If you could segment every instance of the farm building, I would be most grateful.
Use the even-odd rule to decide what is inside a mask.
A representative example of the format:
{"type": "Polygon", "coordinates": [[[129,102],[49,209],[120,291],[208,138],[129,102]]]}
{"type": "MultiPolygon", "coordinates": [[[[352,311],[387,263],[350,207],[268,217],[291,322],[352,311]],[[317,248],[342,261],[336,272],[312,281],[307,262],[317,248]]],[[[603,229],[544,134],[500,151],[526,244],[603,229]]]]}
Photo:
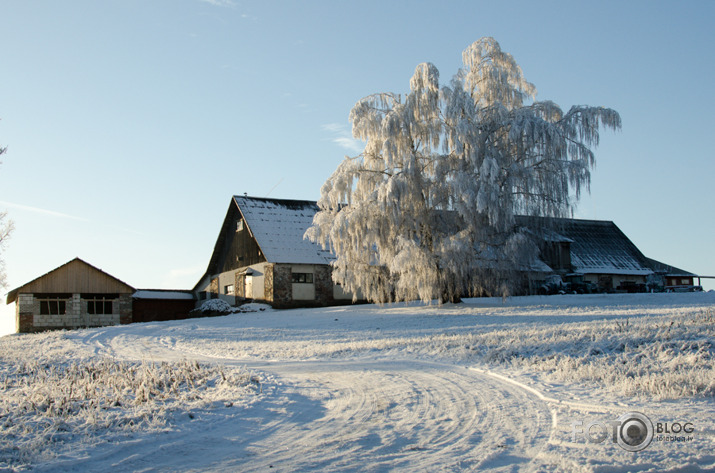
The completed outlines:
{"type": "MultiPolygon", "coordinates": [[[[335,257],[317,245],[303,238],[318,209],[317,202],[233,196],[206,272],[194,289],[199,304],[205,299],[220,298],[233,305],[247,298],[265,301],[277,307],[291,307],[335,304],[349,302],[353,297],[332,283],[330,263],[335,257]]],[[[535,293],[548,274],[560,275],[564,281],[582,281],[601,291],[644,291],[647,283],[667,288],[679,284],[692,286],[695,275],[645,257],[624,233],[612,221],[518,217],[517,224],[530,230],[541,243],[540,261],[528,263],[521,272],[523,277],[522,293],[535,293]]]]}
{"type": "MultiPolygon", "coordinates": [[[[323,306],[350,303],[354,297],[332,282],[330,263],[335,259],[330,252],[303,238],[319,208],[314,201],[292,200],[234,196],[231,200],[206,271],[193,290],[138,290],[101,270],[77,258],[8,293],[7,304],[16,303],[16,325],[18,333],[55,329],[89,327],[187,318],[192,309],[209,299],[221,299],[233,306],[247,300],[265,301],[277,308],[323,306]]],[[[696,275],[644,256],[612,221],[530,218],[518,217],[517,224],[528,229],[540,243],[540,260],[526,264],[518,271],[524,279],[522,293],[536,293],[549,275],[557,275],[567,282],[586,283],[600,291],[639,291],[651,286],[669,290],[693,290],[696,275]]]]}
{"type": "Polygon", "coordinates": [[[647,285],[658,286],[668,290],[678,285],[692,289],[694,274],[645,257],[630,239],[611,221],[568,219],[525,218],[518,219],[519,224],[528,228],[541,238],[541,258],[553,271],[565,280],[578,279],[595,286],[601,291],[612,291],[617,290],[631,292],[645,289],[647,285]]]}
{"type": "Polygon", "coordinates": [[[192,291],[154,290],[138,290],[105,272],[78,258],[76,258],[61,266],[8,293],[7,304],[16,303],[16,331],[22,333],[58,329],[69,329],[187,318],[195,304],[192,291]]]}
{"type": "Polygon", "coordinates": [[[7,304],[16,303],[16,331],[21,332],[32,332],[55,329],[104,326],[132,322],[132,299],[135,289],[127,284],[78,258],[76,258],[8,293],[7,304]]]}
{"type": "Polygon", "coordinates": [[[280,308],[306,306],[323,306],[350,302],[353,298],[332,282],[330,262],[334,259],[331,253],[302,238],[318,209],[316,202],[310,201],[274,199],[240,196],[233,196],[230,203],[206,272],[194,289],[199,304],[206,299],[220,298],[233,305],[244,299],[262,300],[280,308]]]}

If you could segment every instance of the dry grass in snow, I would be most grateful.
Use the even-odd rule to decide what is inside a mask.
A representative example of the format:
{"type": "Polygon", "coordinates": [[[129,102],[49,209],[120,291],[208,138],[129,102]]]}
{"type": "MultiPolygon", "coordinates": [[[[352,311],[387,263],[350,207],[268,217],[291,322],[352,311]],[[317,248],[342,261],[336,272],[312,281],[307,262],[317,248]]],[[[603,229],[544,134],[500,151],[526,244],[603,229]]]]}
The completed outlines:
{"type": "Polygon", "coordinates": [[[260,380],[248,371],[200,364],[194,360],[171,363],[123,362],[106,359],[89,359],[58,364],[48,364],[36,361],[3,364],[0,371],[0,466],[16,467],[52,459],[64,444],[94,445],[111,436],[141,432],[157,432],[171,429],[177,419],[193,417],[192,410],[212,408],[228,408],[250,395],[260,392],[260,380]]]}
{"type": "Polygon", "coordinates": [[[593,382],[625,396],[645,395],[655,399],[673,399],[691,396],[715,396],[715,310],[707,309],[686,316],[652,317],[629,320],[573,324],[535,329],[525,332],[519,329],[500,331],[474,336],[468,341],[470,349],[481,351],[484,360],[490,363],[529,369],[546,374],[549,379],[574,382],[593,382]]]}

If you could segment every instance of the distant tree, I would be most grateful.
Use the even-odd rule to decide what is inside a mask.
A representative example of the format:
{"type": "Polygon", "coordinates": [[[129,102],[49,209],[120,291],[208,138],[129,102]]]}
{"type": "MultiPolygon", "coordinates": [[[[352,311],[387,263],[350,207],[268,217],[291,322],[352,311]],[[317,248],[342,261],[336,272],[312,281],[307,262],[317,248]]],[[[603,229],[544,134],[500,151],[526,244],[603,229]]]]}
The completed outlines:
{"type": "Polygon", "coordinates": [[[417,66],[407,94],[379,93],[360,99],[350,113],[354,137],[367,141],[363,152],[355,157],[346,157],[322,187],[318,213],[305,237],[334,251],[333,279],[347,289],[374,301],[409,300],[413,299],[454,301],[467,294],[507,292],[508,272],[533,261],[538,251],[528,234],[515,226],[515,215],[564,216],[570,214],[584,187],[588,189],[600,127],[620,130],[621,122],[618,112],[604,107],[574,106],[566,114],[552,101],[535,102],[536,90],[524,77],[513,57],[502,50],[493,38],[482,38],[463,51],[463,65],[448,86],[440,88],[438,69],[428,62],[417,66]]]}
{"type": "MultiPolygon", "coordinates": [[[[14,228],[13,220],[7,220],[7,212],[0,212],[0,288],[3,288],[7,287],[7,276],[5,270],[5,263],[3,258],[2,258],[5,246],[14,228]]],[[[0,148],[0,155],[5,154],[7,147],[3,148],[0,148]]]]}

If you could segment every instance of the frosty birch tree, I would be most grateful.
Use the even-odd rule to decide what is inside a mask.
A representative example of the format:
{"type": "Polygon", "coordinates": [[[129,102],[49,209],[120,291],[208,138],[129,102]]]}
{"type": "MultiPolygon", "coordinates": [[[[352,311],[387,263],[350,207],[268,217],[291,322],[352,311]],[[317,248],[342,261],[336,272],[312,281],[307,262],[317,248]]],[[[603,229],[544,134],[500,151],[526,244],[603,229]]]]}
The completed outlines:
{"type": "Polygon", "coordinates": [[[346,157],[322,187],[318,213],[305,236],[334,252],[333,279],[346,289],[374,301],[407,300],[413,299],[451,301],[467,294],[508,291],[509,271],[525,268],[539,251],[526,233],[515,226],[515,215],[566,216],[571,212],[583,189],[588,187],[600,128],[620,129],[621,123],[618,112],[604,107],[575,106],[565,113],[555,103],[535,101],[536,88],[525,79],[515,60],[492,38],[482,38],[463,51],[463,65],[448,85],[440,88],[438,69],[428,62],[417,66],[407,94],[379,93],[360,99],[350,113],[354,137],[367,141],[363,152],[356,157],[346,157]]]}

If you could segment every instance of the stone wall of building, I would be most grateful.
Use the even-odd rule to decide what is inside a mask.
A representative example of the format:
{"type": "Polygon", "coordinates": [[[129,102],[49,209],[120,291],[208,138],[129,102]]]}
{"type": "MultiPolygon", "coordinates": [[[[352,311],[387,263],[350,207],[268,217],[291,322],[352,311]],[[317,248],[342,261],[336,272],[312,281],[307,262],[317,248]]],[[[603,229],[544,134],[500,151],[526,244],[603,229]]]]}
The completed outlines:
{"type": "MultiPolygon", "coordinates": [[[[16,303],[16,331],[20,333],[25,333],[34,331],[33,330],[34,300],[32,294],[19,294],[16,303]]],[[[37,304],[37,310],[39,313],[39,301],[37,304]]]]}
{"type": "Polygon", "coordinates": [[[288,265],[273,264],[272,284],[273,294],[272,306],[279,308],[292,306],[293,299],[292,294],[292,276],[291,267],[288,265]]]}
{"type": "Polygon", "coordinates": [[[275,265],[268,262],[264,267],[264,294],[265,300],[269,303],[273,301],[274,284],[273,275],[273,269],[275,265]]]}
{"type": "Polygon", "coordinates": [[[318,304],[327,306],[335,303],[333,291],[333,284],[331,272],[331,268],[326,265],[316,265],[314,269],[314,277],[316,300],[318,304]]]}
{"type": "Polygon", "coordinates": [[[72,294],[70,298],[65,301],[65,314],[41,314],[40,300],[32,294],[19,294],[17,299],[16,320],[16,328],[19,333],[37,332],[46,330],[65,329],[106,326],[120,324],[127,324],[132,322],[132,294],[122,294],[112,302],[112,314],[89,314],[86,300],[82,299],[80,294],[72,294]]]}
{"type": "MultiPolygon", "coordinates": [[[[118,305],[119,319],[119,324],[128,324],[133,322],[133,303],[132,294],[120,294],[118,301],[114,301],[114,306],[118,305]]],[[[115,306],[114,310],[115,312],[117,309],[115,306]]]]}

